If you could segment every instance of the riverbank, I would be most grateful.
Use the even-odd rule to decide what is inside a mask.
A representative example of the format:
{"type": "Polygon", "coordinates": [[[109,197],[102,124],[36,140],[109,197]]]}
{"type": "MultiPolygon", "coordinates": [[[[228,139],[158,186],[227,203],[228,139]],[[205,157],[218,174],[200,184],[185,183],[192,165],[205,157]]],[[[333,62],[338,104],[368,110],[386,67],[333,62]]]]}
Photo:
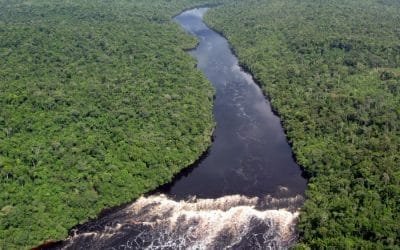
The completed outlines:
{"type": "Polygon", "coordinates": [[[399,129],[396,122],[399,116],[394,107],[398,106],[398,91],[392,87],[399,81],[395,76],[400,64],[396,54],[399,40],[393,25],[399,22],[397,14],[400,6],[392,2],[338,1],[323,6],[309,0],[301,4],[288,1],[248,1],[224,5],[206,16],[206,20],[211,26],[225,34],[235,47],[239,58],[259,80],[274,106],[280,114],[297,159],[304,168],[310,180],[306,203],[300,217],[300,232],[302,243],[312,248],[330,247],[345,248],[363,247],[368,248],[390,248],[399,244],[398,229],[399,213],[395,212],[399,195],[397,157],[399,150],[399,129]]]}
{"type": "Polygon", "coordinates": [[[63,2],[45,1],[25,3],[9,2],[0,4],[4,14],[0,16],[1,48],[2,63],[0,103],[0,169],[0,249],[30,248],[47,239],[61,239],[66,237],[69,229],[97,216],[104,208],[127,202],[171,180],[172,176],[195,161],[208,148],[213,127],[212,110],[213,91],[209,83],[195,68],[195,61],[182,50],[196,45],[195,39],[189,37],[171,22],[171,16],[183,9],[200,1],[181,1],[174,3],[160,1],[123,3],[98,1],[89,3],[78,1],[63,2]]]}
{"type": "Polygon", "coordinates": [[[142,197],[124,208],[118,209],[98,219],[85,224],[64,241],[59,243],[58,248],[74,249],[79,246],[88,249],[101,249],[116,246],[135,248],[157,247],[188,248],[193,247],[206,248],[267,246],[275,248],[292,246],[298,237],[295,228],[299,208],[304,200],[302,195],[307,182],[301,176],[301,170],[295,163],[278,117],[272,111],[260,90],[249,75],[241,69],[225,38],[209,29],[201,20],[206,8],[185,11],[174,19],[187,31],[199,39],[198,47],[189,53],[197,59],[197,66],[214,86],[216,95],[213,109],[216,125],[213,143],[207,155],[196,165],[179,175],[174,181],[159,189],[162,194],[157,193],[142,197]]]}

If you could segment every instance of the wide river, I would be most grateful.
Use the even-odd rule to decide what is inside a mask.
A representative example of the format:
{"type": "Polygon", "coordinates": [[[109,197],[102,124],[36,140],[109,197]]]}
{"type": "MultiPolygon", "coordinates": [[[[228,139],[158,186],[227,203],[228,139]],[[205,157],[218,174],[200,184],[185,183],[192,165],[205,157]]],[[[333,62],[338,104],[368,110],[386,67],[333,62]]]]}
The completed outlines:
{"type": "Polygon", "coordinates": [[[279,119],[272,111],[270,105],[250,74],[243,71],[225,38],[205,25],[202,18],[208,8],[196,8],[179,14],[175,19],[188,33],[198,38],[200,44],[189,53],[198,60],[198,69],[204,73],[216,89],[216,98],[214,104],[214,116],[217,124],[214,134],[214,141],[207,155],[197,164],[184,171],[171,183],[163,187],[155,194],[145,196],[124,207],[79,227],[64,241],[50,248],[61,249],[225,249],[278,249],[287,248],[295,243],[297,235],[295,228],[299,208],[302,204],[306,181],[302,176],[301,170],[294,160],[279,119]]]}

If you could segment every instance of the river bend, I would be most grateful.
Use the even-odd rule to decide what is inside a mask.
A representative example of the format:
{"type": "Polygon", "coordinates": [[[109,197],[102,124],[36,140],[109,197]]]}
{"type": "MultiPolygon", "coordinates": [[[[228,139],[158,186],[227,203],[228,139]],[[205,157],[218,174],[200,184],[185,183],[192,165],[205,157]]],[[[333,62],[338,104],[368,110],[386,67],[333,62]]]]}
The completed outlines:
{"type": "Polygon", "coordinates": [[[184,171],[172,182],[161,188],[157,194],[144,196],[127,206],[88,223],[75,230],[68,239],[50,248],[63,249],[255,249],[276,249],[287,248],[295,242],[296,238],[295,226],[299,208],[302,204],[306,182],[299,167],[294,160],[279,118],[272,111],[270,105],[250,74],[243,71],[225,38],[205,25],[202,18],[208,8],[197,8],[180,13],[175,19],[188,33],[198,38],[200,44],[189,53],[198,60],[198,69],[202,71],[216,89],[216,97],[213,110],[216,123],[213,143],[206,157],[197,164],[184,171]]]}

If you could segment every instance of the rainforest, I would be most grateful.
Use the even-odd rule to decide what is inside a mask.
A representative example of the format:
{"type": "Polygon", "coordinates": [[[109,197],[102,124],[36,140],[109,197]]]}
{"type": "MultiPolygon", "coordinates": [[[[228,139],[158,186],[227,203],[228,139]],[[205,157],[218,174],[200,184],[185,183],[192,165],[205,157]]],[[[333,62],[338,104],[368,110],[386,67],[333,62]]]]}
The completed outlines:
{"type": "Polygon", "coordinates": [[[225,7],[212,10],[206,18],[210,25],[223,33],[233,45],[241,61],[254,75],[270,98],[273,105],[281,116],[297,160],[304,168],[309,178],[306,202],[301,213],[298,227],[304,244],[318,249],[327,247],[376,249],[400,244],[400,42],[400,1],[380,1],[336,0],[332,1],[252,0],[248,1],[237,1],[225,7]]]}
{"type": "MultiPolygon", "coordinates": [[[[201,44],[204,29],[193,37],[172,19],[182,11],[201,6],[211,7],[204,14],[204,23],[227,39],[242,68],[250,73],[279,117],[290,147],[283,146],[288,160],[292,161],[291,150],[307,181],[306,192],[302,194],[302,182],[295,163],[290,163],[296,177],[289,179],[287,172],[282,170],[280,177],[291,184],[274,186],[282,199],[292,183],[297,188],[296,209],[260,211],[267,214],[278,213],[296,226],[295,249],[321,249],[328,248],[393,249],[400,245],[400,28],[400,2],[396,0],[116,0],[69,1],[55,0],[0,0],[0,249],[29,249],[45,242],[62,240],[71,235],[71,229],[96,218],[106,209],[137,201],[127,208],[134,209],[144,203],[148,217],[154,218],[150,208],[168,203],[169,212],[182,207],[199,208],[211,207],[214,214],[222,214],[233,207],[249,206],[259,215],[259,198],[230,196],[225,200],[220,198],[227,193],[213,194],[213,200],[169,200],[164,196],[147,198],[142,196],[173,180],[184,169],[196,162],[211,147],[210,157],[214,157],[212,136],[219,123],[215,109],[219,98],[218,86],[201,69],[202,61],[186,52],[201,44]]],[[[207,188],[207,183],[187,182],[186,189],[207,188]]],[[[180,178],[189,178],[204,166],[200,165],[180,178]]],[[[262,176],[267,169],[253,168],[253,172],[262,176]]],[[[123,210],[124,220],[131,221],[130,212],[123,210]]],[[[223,248],[227,235],[216,240],[223,248]]],[[[249,195],[254,191],[244,193],[239,190],[228,194],[249,195]]],[[[273,196],[277,194],[266,190],[256,191],[273,196]]],[[[258,158],[250,162],[247,166],[257,166],[258,158]]],[[[236,186],[246,190],[248,184],[236,186]]],[[[275,197],[267,200],[279,203],[275,197]]],[[[265,145],[266,156],[270,147],[265,145]]]]}
{"type": "Polygon", "coordinates": [[[202,75],[194,69],[195,61],[183,51],[196,46],[196,40],[188,36],[169,20],[172,16],[193,3],[189,1],[136,1],[1,1],[0,6],[0,131],[0,248],[5,249],[35,246],[46,240],[64,238],[71,227],[97,215],[102,209],[127,202],[171,179],[173,175],[196,160],[210,144],[213,123],[211,110],[213,95],[213,89],[202,75]]]}

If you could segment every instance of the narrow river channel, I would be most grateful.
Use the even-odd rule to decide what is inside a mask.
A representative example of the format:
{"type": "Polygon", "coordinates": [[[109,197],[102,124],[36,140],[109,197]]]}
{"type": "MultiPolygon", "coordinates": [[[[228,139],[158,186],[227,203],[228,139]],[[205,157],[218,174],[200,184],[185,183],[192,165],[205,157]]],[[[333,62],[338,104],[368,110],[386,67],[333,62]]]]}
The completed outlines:
{"type": "Polygon", "coordinates": [[[173,182],[162,187],[158,193],[142,197],[129,205],[79,227],[67,240],[49,248],[62,249],[280,249],[290,247],[296,240],[295,226],[299,208],[303,202],[303,198],[306,182],[299,167],[294,160],[279,119],[272,111],[269,103],[250,75],[242,70],[226,39],[206,26],[203,21],[203,16],[208,8],[196,8],[179,14],[175,19],[188,33],[198,38],[199,46],[189,53],[198,60],[198,69],[204,73],[216,89],[216,98],[214,104],[214,116],[217,124],[214,134],[214,141],[207,155],[197,164],[184,171],[173,182]]]}

